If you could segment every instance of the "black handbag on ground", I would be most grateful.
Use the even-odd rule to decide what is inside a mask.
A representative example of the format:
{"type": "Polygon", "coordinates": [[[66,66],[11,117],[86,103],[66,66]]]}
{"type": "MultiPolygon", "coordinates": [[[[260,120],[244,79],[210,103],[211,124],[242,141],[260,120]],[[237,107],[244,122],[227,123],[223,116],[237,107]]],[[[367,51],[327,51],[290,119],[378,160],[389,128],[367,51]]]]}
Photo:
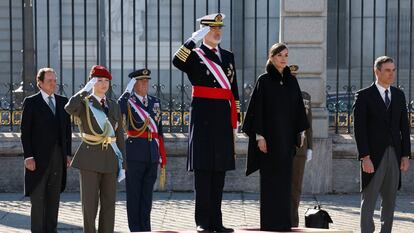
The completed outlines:
{"type": "Polygon", "coordinates": [[[318,228],[329,229],[329,223],[333,223],[333,222],[330,216],[327,211],[321,209],[319,204],[315,205],[313,209],[309,208],[307,210],[305,213],[305,226],[309,228],[318,228]]]}

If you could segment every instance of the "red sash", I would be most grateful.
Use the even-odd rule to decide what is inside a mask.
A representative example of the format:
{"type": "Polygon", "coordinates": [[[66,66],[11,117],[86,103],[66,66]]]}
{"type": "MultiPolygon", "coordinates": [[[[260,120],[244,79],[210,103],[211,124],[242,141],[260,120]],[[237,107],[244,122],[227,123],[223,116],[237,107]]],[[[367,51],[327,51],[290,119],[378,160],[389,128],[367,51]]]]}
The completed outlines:
{"type": "MultiPolygon", "coordinates": [[[[155,138],[159,140],[159,149],[162,161],[161,164],[161,168],[165,167],[166,163],[166,154],[165,147],[163,139],[158,133],[154,132],[152,132],[151,135],[152,138],[155,138]]],[[[146,131],[141,134],[137,131],[133,130],[128,130],[127,135],[130,136],[135,137],[144,138],[148,139],[148,132],[146,131]]]]}
{"type": "Polygon", "coordinates": [[[201,86],[193,86],[192,92],[192,96],[194,97],[212,99],[219,99],[228,100],[230,101],[231,113],[231,122],[233,129],[237,128],[237,113],[235,100],[232,92],[230,89],[216,88],[207,87],[201,86]]]}

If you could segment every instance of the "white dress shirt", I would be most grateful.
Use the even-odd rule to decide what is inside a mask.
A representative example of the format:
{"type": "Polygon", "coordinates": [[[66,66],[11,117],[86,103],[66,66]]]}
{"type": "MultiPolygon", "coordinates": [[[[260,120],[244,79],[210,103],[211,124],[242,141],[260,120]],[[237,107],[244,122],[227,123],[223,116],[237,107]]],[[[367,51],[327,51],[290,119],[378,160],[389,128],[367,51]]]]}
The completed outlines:
{"type": "Polygon", "coordinates": [[[378,82],[377,80],[375,83],[375,84],[380,93],[381,96],[385,104],[385,90],[388,90],[388,96],[391,103],[391,91],[389,86],[387,89],[381,86],[378,82]]]}
{"type": "MultiPolygon", "coordinates": [[[[48,98],[49,96],[46,92],[41,89],[40,88],[40,92],[42,96],[42,97],[46,103],[47,104],[49,104],[49,98],[48,98]]],[[[56,106],[56,102],[54,94],[52,92],[52,96],[51,94],[52,99],[51,99],[53,104],[55,105],[53,106],[56,106]]]]}

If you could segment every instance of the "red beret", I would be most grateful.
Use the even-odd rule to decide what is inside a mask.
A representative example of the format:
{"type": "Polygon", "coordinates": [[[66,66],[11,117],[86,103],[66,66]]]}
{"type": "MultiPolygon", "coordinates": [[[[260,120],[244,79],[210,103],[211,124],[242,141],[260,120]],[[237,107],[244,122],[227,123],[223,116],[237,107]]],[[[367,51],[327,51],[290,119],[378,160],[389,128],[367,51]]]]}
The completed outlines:
{"type": "Polygon", "coordinates": [[[106,67],[99,65],[94,65],[91,69],[89,77],[91,78],[94,77],[109,78],[107,79],[112,80],[112,77],[110,73],[106,68],[106,67]]]}

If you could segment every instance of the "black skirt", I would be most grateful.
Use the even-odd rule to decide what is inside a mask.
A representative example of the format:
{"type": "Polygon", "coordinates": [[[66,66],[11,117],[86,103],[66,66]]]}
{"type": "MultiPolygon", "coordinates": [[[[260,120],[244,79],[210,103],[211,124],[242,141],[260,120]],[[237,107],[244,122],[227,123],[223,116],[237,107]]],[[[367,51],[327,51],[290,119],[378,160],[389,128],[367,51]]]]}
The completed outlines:
{"type": "Polygon", "coordinates": [[[291,231],[291,189],[292,167],[293,155],[284,156],[267,154],[267,156],[262,156],[260,163],[260,222],[262,231],[291,231]]]}

